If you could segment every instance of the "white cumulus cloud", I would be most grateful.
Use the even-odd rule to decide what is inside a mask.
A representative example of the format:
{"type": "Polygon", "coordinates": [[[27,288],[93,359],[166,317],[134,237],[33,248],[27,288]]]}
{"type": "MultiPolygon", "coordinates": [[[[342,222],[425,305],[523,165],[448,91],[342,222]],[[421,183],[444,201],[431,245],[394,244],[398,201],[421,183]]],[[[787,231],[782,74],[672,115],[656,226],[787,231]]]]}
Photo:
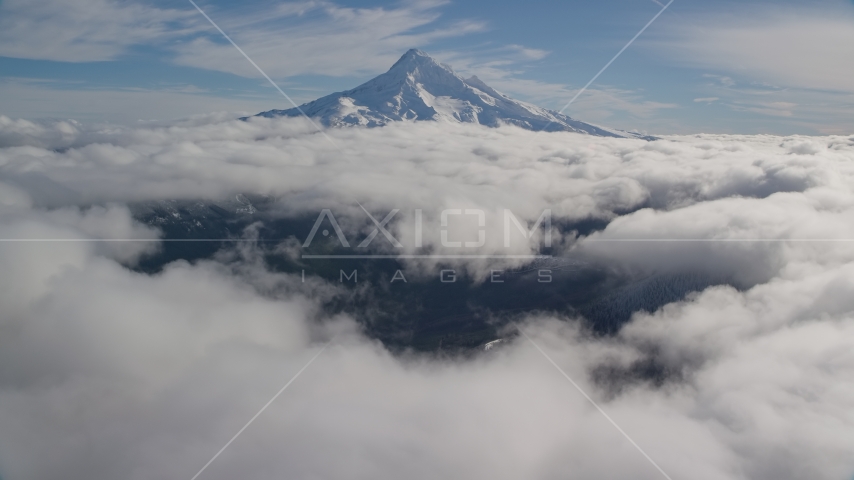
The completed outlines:
{"type": "MultiPolygon", "coordinates": [[[[300,119],[235,121],[209,117],[144,128],[95,127],[77,123],[37,124],[1,118],[0,133],[0,237],[117,238],[132,235],[153,239],[160,233],[135,221],[124,204],[163,199],[214,199],[238,193],[271,195],[279,216],[313,215],[328,207],[343,219],[364,217],[356,202],[376,213],[423,208],[430,221],[444,208],[475,208],[486,212],[488,238],[502,239],[501,215],[505,207],[530,225],[549,208],[558,227],[594,217],[609,224],[586,237],[562,229],[557,253],[583,256],[603,269],[639,272],[691,270],[727,278],[729,285],[713,286],[651,312],[639,312],[613,336],[593,336],[581,320],[543,313],[516,316],[526,333],[673,478],[726,479],[849,478],[854,472],[854,381],[854,220],[854,137],[678,136],[652,142],[425,122],[370,129],[329,129],[340,151],[300,119]]],[[[146,252],[140,245],[118,252],[91,242],[0,243],[0,474],[4,478],[190,478],[337,332],[333,344],[205,472],[201,478],[321,477],[326,478],[662,478],[659,472],[522,336],[486,354],[464,359],[392,353],[363,335],[350,317],[326,313],[322,302],[340,293],[336,284],[270,271],[251,246],[194,265],[180,260],[149,276],[126,267],[146,252]]],[[[389,229],[408,246],[413,224],[403,216],[389,229]]],[[[425,246],[441,251],[436,226],[425,229],[425,246]]],[[[526,244],[519,236],[514,252],[537,252],[540,238],[526,244]]],[[[486,244],[486,252],[506,252],[501,245],[486,244]]],[[[345,231],[356,238],[365,233],[355,226],[345,231]]]]}

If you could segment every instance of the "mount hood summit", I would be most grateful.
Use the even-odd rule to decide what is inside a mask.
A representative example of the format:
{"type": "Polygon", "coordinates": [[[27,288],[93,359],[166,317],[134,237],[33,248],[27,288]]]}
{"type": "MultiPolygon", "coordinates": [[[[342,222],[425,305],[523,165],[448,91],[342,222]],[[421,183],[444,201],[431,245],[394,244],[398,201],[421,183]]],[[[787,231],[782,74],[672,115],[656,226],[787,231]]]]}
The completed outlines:
{"type": "Polygon", "coordinates": [[[388,71],[353,89],[328,95],[295,108],[262,112],[255,116],[271,118],[283,116],[301,116],[300,110],[310,117],[317,119],[325,126],[357,126],[376,127],[399,121],[445,121],[455,123],[475,123],[491,127],[508,124],[535,131],[565,131],[583,133],[599,136],[653,139],[641,134],[602,127],[579,121],[557,112],[513,99],[493,89],[475,76],[465,79],[457,74],[449,67],[439,63],[427,54],[417,49],[411,49],[404,54],[388,71]]]}

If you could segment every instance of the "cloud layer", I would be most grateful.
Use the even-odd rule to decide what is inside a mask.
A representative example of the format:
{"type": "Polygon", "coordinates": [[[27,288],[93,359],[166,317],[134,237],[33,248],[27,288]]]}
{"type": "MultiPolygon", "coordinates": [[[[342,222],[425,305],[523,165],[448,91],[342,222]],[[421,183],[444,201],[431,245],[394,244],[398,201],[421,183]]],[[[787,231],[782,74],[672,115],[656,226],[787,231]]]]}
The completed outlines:
{"type": "MultiPolygon", "coordinates": [[[[98,128],[70,122],[43,124],[1,118],[0,129],[0,238],[153,238],[158,232],[134,222],[125,203],[170,198],[218,198],[238,193],[273,195],[280,216],[313,215],[327,207],[343,218],[363,218],[356,201],[377,214],[421,208],[432,221],[444,207],[484,209],[489,239],[502,239],[501,215],[506,207],[530,226],[547,207],[561,226],[592,218],[610,220],[606,229],[583,238],[561,229],[558,252],[585,256],[605,268],[639,272],[690,270],[726,276],[734,286],[715,286],[651,313],[638,313],[616,336],[594,337],[576,320],[542,314],[517,317],[522,328],[673,478],[726,479],[848,478],[854,473],[854,400],[854,250],[850,241],[854,236],[854,137],[673,136],[654,142],[428,123],[329,131],[340,150],[299,119],[237,121],[209,118],[138,129],[98,128]]],[[[335,284],[270,271],[251,247],[196,264],[177,261],[155,276],[125,268],[147,252],[137,242],[113,250],[95,242],[5,243],[1,245],[0,331],[0,474],[4,478],[190,478],[336,332],[335,342],[201,477],[437,478],[661,478],[661,474],[521,336],[484,355],[465,360],[389,354],[345,316],[330,318],[320,307],[322,299],[338,294],[335,284]]],[[[412,223],[402,215],[391,229],[410,252],[412,223]]],[[[443,252],[434,221],[425,231],[425,246],[443,252]]],[[[525,242],[515,237],[513,252],[538,252],[540,238],[525,242]]],[[[500,243],[484,245],[484,251],[507,252],[500,243]]]]}

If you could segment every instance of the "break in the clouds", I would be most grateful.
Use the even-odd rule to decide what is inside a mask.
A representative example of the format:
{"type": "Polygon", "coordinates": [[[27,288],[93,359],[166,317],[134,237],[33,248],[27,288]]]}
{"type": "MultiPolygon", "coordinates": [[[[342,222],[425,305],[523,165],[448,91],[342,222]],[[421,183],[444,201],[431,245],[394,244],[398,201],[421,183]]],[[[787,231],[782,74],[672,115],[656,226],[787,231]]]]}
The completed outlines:
{"type": "MultiPolygon", "coordinates": [[[[504,207],[531,224],[544,208],[551,208],[558,224],[591,217],[611,220],[606,229],[584,238],[562,231],[560,251],[585,256],[605,269],[654,270],[687,268],[729,278],[731,286],[714,286],[650,313],[639,313],[613,337],[590,336],[580,320],[543,314],[518,317],[519,325],[673,478],[724,479],[849,478],[854,472],[854,382],[854,254],[853,137],[672,136],[655,142],[428,122],[326,132],[343,148],[337,149],[300,119],[235,121],[202,117],[177,124],[134,129],[99,128],[68,122],[41,124],[3,118],[0,128],[0,230],[3,238],[150,238],[158,232],[133,221],[126,203],[169,198],[213,198],[242,192],[276,196],[283,216],[329,208],[356,215],[356,201],[379,213],[394,208],[482,208],[491,225],[504,207]],[[721,242],[624,242],[630,239],[715,239],[721,242]],[[656,381],[635,372],[649,368],[668,373],[656,381]]],[[[3,273],[0,366],[0,474],[4,478],[190,478],[335,333],[335,341],[288,390],[205,471],[202,478],[318,477],[331,478],[661,478],[661,474],[522,337],[480,356],[464,360],[394,355],[363,335],[347,316],[328,317],[319,304],[338,294],[338,284],[270,271],[251,245],[193,264],[178,260],[153,276],[126,268],[148,252],[134,243],[117,252],[92,242],[2,243],[0,252],[3,273]]],[[[403,219],[392,229],[403,238],[408,227],[403,219]]],[[[537,251],[534,241],[519,251],[537,251]]]]}

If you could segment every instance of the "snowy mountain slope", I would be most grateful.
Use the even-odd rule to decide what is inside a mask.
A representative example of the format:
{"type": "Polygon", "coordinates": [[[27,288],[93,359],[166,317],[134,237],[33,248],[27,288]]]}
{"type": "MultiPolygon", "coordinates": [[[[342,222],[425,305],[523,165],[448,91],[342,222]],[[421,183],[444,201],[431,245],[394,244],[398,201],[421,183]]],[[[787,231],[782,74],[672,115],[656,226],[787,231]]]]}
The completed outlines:
{"type": "MultiPolygon", "coordinates": [[[[642,135],[597,126],[576,120],[562,114],[513,99],[491,88],[475,76],[465,79],[420,50],[412,49],[407,52],[385,73],[353,89],[331,94],[300,106],[301,110],[310,117],[319,119],[325,126],[344,126],[359,125],[371,127],[381,126],[390,122],[406,120],[425,120],[476,123],[492,127],[509,124],[536,131],[569,131],[601,136],[651,139],[642,135]]],[[[299,116],[300,112],[295,108],[284,110],[270,110],[256,115],[261,117],[299,116]]]]}

